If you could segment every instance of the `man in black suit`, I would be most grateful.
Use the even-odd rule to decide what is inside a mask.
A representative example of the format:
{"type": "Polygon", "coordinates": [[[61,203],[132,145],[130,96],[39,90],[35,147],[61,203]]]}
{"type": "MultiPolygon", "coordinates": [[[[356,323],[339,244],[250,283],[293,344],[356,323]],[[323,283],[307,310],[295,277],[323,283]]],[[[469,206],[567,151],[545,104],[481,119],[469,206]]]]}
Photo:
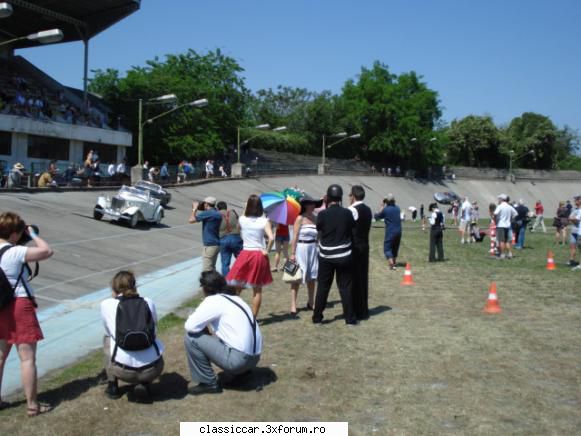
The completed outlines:
{"type": "Polygon", "coordinates": [[[322,323],[324,310],[326,306],[330,289],[335,275],[341,298],[346,325],[356,325],[358,322],[353,309],[353,301],[351,293],[352,283],[352,234],[355,223],[352,213],[348,209],[341,206],[343,192],[341,186],[334,184],[328,187],[326,199],[327,205],[326,209],[320,212],[317,217],[317,224],[319,251],[319,266],[317,280],[317,289],[312,319],[313,323],[318,324],[322,323]]]}
{"type": "Polygon", "coordinates": [[[349,207],[353,215],[355,222],[355,226],[353,230],[353,281],[352,290],[353,306],[356,318],[362,320],[369,318],[368,299],[368,282],[369,260],[369,234],[372,221],[372,211],[363,201],[365,197],[365,191],[363,187],[359,185],[353,185],[349,194],[351,203],[349,207]]]}

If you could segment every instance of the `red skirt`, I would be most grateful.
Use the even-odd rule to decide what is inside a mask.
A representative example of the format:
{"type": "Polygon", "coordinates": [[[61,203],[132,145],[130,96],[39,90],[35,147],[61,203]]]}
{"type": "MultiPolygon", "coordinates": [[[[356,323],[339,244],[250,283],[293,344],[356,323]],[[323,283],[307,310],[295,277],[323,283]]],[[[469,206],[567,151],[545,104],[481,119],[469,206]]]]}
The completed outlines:
{"type": "Polygon", "coordinates": [[[7,306],[0,310],[0,340],[5,340],[9,344],[13,344],[36,343],[44,338],[37,318],[35,309],[30,299],[26,297],[17,297],[7,306]]]}
{"type": "Polygon", "coordinates": [[[270,284],[273,280],[270,270],[270,265],[268,257],[264,255],[261,251],[242,250],[225,279],[229,285],[238,286],[262,287],[270,284]]]}

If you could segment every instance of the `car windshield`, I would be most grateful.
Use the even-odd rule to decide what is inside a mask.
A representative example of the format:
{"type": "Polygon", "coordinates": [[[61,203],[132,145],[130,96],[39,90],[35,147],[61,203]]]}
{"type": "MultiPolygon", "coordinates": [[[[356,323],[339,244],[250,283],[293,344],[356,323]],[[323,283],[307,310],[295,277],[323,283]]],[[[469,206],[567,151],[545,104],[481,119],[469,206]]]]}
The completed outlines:
{"type": "Polygon", "coordinates": [[[142,189],[146,189],[150,190],[159,191],[161,190],[161,186],[147,181],[139,181],[135,184],[135,188],[142,189]]]}
{"type": "Polygon", "coordinates": [[[149,193],[145,191],[124,185],[118,192],[118,195],[126,196],[129,195],[141,198],[145,200],[149,200],[149,193]]]}

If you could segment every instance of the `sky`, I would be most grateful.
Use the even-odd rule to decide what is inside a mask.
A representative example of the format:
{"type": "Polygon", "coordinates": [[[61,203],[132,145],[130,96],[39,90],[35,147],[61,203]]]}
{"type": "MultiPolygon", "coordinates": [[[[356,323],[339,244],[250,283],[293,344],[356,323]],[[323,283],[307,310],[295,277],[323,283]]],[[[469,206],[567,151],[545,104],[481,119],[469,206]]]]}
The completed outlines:
{"type": "MultiPolygon", "coordinates": [[[[581,132],[581,0],[227,0],[142,0],[140,10],[90,40],[89,69],[115,68],[123,74],[134,66],[143,66],[147,60],[192,49],[199,53],[217,49],[237,60],[243,68],[247,87],[253,91],[280,85],[306,88],[317,93],[326,89],[338,94],[347,80],[356,78],[362,67],[370,67],[377,60],[389,66],[391,73],[399,74],[415,70],[430,88],[438,92],[443,112],[443,120],[447,122],[470,115],[491,115],[498,126],[505,125],[524,112],[535,112],[548,116],[560,129],[566,125],[581,132]]],[[[16,51],[64,85],[82,88],[83,62],[83,47],[81,43],[67,43],[16,51]]]]}

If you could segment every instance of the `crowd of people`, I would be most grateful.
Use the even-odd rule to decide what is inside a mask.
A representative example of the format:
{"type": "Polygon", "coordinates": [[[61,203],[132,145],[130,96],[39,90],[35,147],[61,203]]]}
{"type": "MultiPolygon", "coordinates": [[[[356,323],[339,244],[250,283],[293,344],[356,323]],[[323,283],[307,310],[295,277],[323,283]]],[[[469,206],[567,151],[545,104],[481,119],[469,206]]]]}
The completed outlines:
{"type": "MultiPolygon", "coordinates": [[[[388,194],[374,214],[365,201],[365,189],[359,185],[352,185],[345,208],[343,188],[332,183],[321,200],[304,194],[300,198],[300,212],[293,223],[272,223],[265,213],[260,196],[250,195],[241,214],[228,207],[227,203],[210,196],[199,202],[193,202],[189,223],[202,223],[202,272],[200,278],[204,299],[185,322],[184,350],[193,384],[187,390],[192,395],[221,393],[222,387],[212,365],[216,365],[233,376],[234,382],[244,380],[260,360],[263,344],[258,317],[263,299],[262,289],[271,284],[283,260],[296,263],[302,272],[299,279],[290,282],[290,319],[299,318],[298,294],[301,284],[307,287],[307,305],[299,311],[311,311],[311,322],[317,326],[325,323],[324,315],[332,283],[336,279],[345,325],[352,327],[369,318],[369,235],[373,219],[385,221],[383,250],[389,270],[396,270],[402,234],[401,213],[393,194],[388,194]],[[245,288],[253,289],[251,307],[239,297],[245,288]],[[271,266],[269,253],[276,241],[280,250],[271,266]],[[222,258],[221,273],[216,270],[218,253],[222,258]]],[[[10,349],[15,346],[20,362],[28,416],[33,417],[51,411],[52,405],[39,403],[37,395],[36,343],[44,338],[37,318],[34,292],[29,282],[30,269],[27,264],[48,259],[54,253],[48,243],[39,237],[37,229],[28,225],[14,212],[2,212],[0,216],[0,284],[0,381],[10,349]],[[6,297],[6,286],[14,294],[6,297]],[[33,246],[24,245],[32,240],[33,246]]],[[[104,327],[104,365],[107,378],[106,395],[113,400],[122,397],[119,380],[132,386],[128,393],[136,402],[152,402],[150,385],[164,370],[164,345],[156,336],[157,313],[155,303],[150,299],[139,295],[135,277],[131,271],[119,271],[111,281],[112,296],[101,303],[101,315],[104,327]]],[[[488,205],[492,225],[495,229],[499,260],[513,258],[512,248],[523,249],[526,231],[545,230],[542,201],[537,201],[531,212],[522,199],[512,204],[507,194],[499,194],[497,203],[488,205]]],[[[581,194],[574,197],[575,205],[560,204],[554,219],[557,243],[561,243],[569,225],[570,267],[581,270],[576,258],[581,235],[581,194]]],[[[443,237],[445,218],[437,203],[431,203],[426,216],[420,206],[420,219],[426,218],[430,228],[428,261],[444,261],[443,237]]],[[[479,218],[477,204],[464,197],[458,208],[460,244],[470,243],[470,226],[479,218]]],[[[10,406],[0,399],[0,409],[10,406]]]]}

